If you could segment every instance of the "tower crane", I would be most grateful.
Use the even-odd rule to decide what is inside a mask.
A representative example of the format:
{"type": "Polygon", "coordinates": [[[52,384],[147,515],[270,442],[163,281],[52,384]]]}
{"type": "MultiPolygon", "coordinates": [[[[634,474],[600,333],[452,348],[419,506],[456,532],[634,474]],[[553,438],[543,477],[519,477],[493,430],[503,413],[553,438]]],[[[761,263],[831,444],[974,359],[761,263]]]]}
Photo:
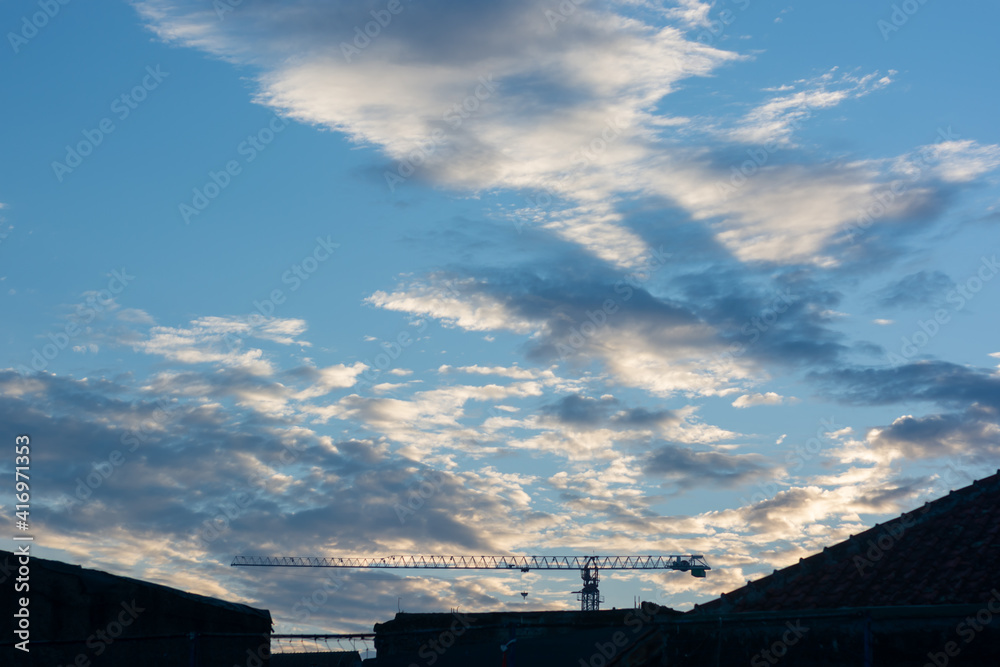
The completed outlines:
{"type": "Polygon", "coordinates": [[[253,556],[237,555],[231,566],[248,566],[380,569],[448,569],[519,570],[524,573],[533,570],[579,570],[583,583],[582,589],[577,592],[582,611],[598,611],[602,600],[598,587],[600,570],[668,570],[689,572],[696,577],[706,577],[706,571],[711,569],[702,555],[588,556],[500,556],[394,555],[367,557],[307,557],[285,556],[253,556]]]}

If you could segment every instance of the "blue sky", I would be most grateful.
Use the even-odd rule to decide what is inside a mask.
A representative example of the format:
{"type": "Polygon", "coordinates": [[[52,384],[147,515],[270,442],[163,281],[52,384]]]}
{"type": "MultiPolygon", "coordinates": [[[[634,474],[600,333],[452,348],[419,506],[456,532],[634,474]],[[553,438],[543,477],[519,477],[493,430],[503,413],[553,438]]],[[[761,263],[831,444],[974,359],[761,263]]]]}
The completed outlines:
{"type": "Polygon", "coordinates": [[[574,608],[575,575],[388,577],[356,571],[319,584],[315,573],[233,570],[231,556],[420,553],[576,554],[703,553],[714,568],[704,580],[667,574],[608,576],[607,606],[627,606],[635,595],[685,610],[998,468],[997,214],[999,147],[994,3],[705,2],[289,3],[136,1],[131,3],[6,3],[1,11],[4,161],[0,162],[0,289],[5,357],[0,364],[0,411],[6,432],[33,435],[38,554],[270,608],[281,631],[363,631],[397,610],[500,609],[520,606],[523,588],[536,608],[574,608]],[[324,585],[332,599],[302,607],[324,585]]]}

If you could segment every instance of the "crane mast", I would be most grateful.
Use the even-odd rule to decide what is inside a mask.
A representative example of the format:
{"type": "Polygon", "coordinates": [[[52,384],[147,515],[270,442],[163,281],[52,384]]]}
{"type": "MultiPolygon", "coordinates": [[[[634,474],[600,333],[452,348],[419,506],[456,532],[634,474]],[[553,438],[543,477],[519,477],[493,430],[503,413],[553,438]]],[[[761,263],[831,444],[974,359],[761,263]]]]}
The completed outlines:
{"type": "Polygon", "coordinates": [[[583,580],[583,588],[579,591],[575,591],[578,595],[578,599],[581,603],[581,611],[598,611],[603,598],[600,594],[598,588],[599,576],[597,564],[591,558],[581,570],[581,577],[583,580]]]}
{"type": "Polygon", "coordinates": [[[598,611],[602,600],[599,590],[599,570],[668,570],[689,572],[696,577],[706,577],[706,571],[711,569],[702,555],[592,556],[500,556],[394,555],[367,557],[240,556],[233,558],[232,566],[300,567],[372,569],[452,569],[519,570],[524,573],[533,570],[579,570],[583,583],[582,590],[573,592],[578,594],[582,611],[598,611]]]}

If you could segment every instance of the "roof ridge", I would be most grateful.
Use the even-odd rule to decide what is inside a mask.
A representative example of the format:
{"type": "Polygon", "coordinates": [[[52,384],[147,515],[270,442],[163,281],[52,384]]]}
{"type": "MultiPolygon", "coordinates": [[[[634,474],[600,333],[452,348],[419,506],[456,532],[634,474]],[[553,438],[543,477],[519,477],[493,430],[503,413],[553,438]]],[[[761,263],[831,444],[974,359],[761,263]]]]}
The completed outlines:
{"type": "MultiPolygon", "coordinates": [[[[968,506],[984,495],[1000,494],[1000,469],[995,474],[982,478],[893,518],[873,526],[838,543],[824,546],[821,551],[801,558],[797,562],[754,580],[741,587],[722,594],[718,599],[700,604],[692,612],[712,611],[742,604],[768,604],[768,594],[776,594],[801,579],[811,578],[823,581],[823,574],[838,569],[845,570],[844,563],[854,565],[857,573],[850,569],[840,573],[841,577],[824,583],[834,590],[810,591],[798,597],[820,599],[825,592],[830,600],[845,595],[852,579],[857,583],[869,568],[893,571],[894,562],[883,563],[883,557],[910,532],[938,521],[944,516],[968,506]]],[[[889,590],[896,582],[890,581],[888,586],[880,577],[866,582],[865,594],[876,598],[882,595],[889,596],[889,590]]],[[[928,591],[927,596],[935,595],[932,591],[928,591]]],[[[958,526],[959,531],[966,526],[958,526]]]]}

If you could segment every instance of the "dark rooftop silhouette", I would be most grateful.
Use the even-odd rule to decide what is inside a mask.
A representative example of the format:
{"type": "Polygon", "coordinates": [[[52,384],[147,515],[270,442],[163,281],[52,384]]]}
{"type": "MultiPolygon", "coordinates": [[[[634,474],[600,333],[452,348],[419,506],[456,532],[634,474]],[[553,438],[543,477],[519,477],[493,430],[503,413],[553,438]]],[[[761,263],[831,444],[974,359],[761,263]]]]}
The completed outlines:
{"type": "Polygon", "coordinates": [[[965,604],[981,603],[991,598],[993,589],[1000,587],[1000,474],[993,475],[852,537],[817,554],[726,594],[708,603],[696,606],[695,613],[706,612],[715,613],[803,609],[832,609],[846,607],[965,604]]]}

